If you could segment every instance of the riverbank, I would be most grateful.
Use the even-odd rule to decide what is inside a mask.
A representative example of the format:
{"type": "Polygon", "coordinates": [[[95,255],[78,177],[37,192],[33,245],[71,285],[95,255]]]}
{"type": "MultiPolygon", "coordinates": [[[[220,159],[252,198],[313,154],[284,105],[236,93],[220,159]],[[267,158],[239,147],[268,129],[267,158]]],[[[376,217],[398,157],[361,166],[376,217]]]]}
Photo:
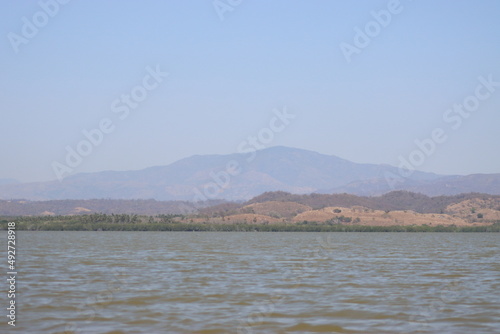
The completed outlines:
{"type": "Polygon", "coordinates": [[[415,225],[370,226],[358,224],[328,224],[306,221],[298,223],[279,224],[258,224],[238,223],[222,224],[178,222],[169,217],[164,217],[162,221],[144,221],[133,216],[129,221],[93,221],[86,216],[70,216],[66,217],[12,217],[0,220],[0,229],[6,230],[8,221],[16,222],[16,230],[43,231],[194,231],[221,232],[226,231],[231,232],[235,231],[244,232],[500,232],[500,222],[490,225],[467,226],[415,225]]]}

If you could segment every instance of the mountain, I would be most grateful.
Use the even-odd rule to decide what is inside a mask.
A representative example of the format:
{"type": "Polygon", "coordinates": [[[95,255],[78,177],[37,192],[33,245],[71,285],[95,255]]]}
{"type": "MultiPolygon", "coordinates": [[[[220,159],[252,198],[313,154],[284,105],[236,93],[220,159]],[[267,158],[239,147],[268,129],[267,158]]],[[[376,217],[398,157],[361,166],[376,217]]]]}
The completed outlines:
{"type": "Polygon", "coordinates": [[[220,155],[198,155],[183,159],[166,166],[159,166],[133,171],[108,171],[93,173],[83,173],[68,177],[61,181],[0,185],[0,199],[56,200],[61,199],[94,199],[99,198],[122,199],[143,199],[201,201],[210,199],[247,200],[267,191],[283,191],[299,194],[318,192],[345,192],[363,195],[374,195],[381,194],[394,190],[412,190],[427,194],[452,194],[464,192],[476,192],[500,194],[500,174],[461,176],[444,176],[416,171],[409,178],[400,180],[392,185],[386,179],[388,175],[392,177],[399,175],[396,167],[386,165],[364,164],[354,163],[335,156],[325,155],[306,150],[284,147],[273,147],[251,153],[220,155]]]}
{"type": "Polygon", "coordinates": [[[16,184],[20,183],[19,181],[14,179],[8,178],[0,178],[0,185],[12,184],[16,184]]]}
{"type": "Polygon", "coordinates": [[[396,190],[404,190],[424,194],[429,196],[452,195],[475,192],[496,195],[500,195],[500,174],[473,174],[464,176],[443,176],[439,178],[431,180],[421,180],[417,181],[409,179],[402,179],[401,182],[395,182],[392,188],[386,180],[387,179],[380,178],[369,180],[361,180],[355,181],[343,186],[320,191],[322,193],[348,193],[363,196],[372,196],[384,194],[396,190]]]}

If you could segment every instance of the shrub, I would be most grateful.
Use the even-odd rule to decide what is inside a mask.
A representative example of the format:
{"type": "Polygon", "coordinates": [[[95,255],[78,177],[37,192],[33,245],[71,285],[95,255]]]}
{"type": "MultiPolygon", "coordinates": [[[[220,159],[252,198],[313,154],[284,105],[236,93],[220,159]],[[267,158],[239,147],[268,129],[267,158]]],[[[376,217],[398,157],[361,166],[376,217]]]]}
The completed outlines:
{"type": "Polygon", "coordinates": [[[345,222],[348,223],[352,221],[352,218],[350,217],[346,217],[342,215],[343,216],[338,217],[340,216],[338,216],[335,218],[341,222],[345,222]]]}

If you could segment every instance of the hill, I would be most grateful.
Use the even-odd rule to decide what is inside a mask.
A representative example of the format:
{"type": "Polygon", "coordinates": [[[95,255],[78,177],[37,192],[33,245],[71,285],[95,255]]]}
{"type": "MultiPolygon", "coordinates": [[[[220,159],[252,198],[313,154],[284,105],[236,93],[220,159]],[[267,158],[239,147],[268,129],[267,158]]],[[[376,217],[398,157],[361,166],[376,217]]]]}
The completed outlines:
{"type": "Polygon", "coordinates": [[[216,200],[200,203],[194,203],[182,201],[131,200],[127,200],[96,199],[92,200],[62,200],[40,201],[12,200],[0,200],[0,216],[40,216],[63,215],[82,215],[94,213],[115,214],[129,214],[148,215],[171,214],[185,214],[197,212],[196,211],[207,206],[213,206],[221,202],[216,200]]]}
{"type": "MultiPolygon", "coordinates": [[[[316,225],[395,226],[455,226],[462,227],[491,225],[500,222],[500,196],[473,193],[450,196],[429,197],[425,195],[402,191],[392,192],[381,196],[367,197],[344,194],[322,194],[298,195],[279,191],[264,193],[244,203],[213,201],[193,203],[180,201],[130,200],[84,200],[42,201],[0,201],[0,216],[60,216],[58,221],[76,220],[70,216],[90,216],[96,224],[106,214],[115,215],[104,219],[115,221],[125,214],[132,215],[144,223],[149,222],[205,224],[237,225],[241,224],[316,225]],[[146,218],[137,218],[138,214],[146,218]]],[[[32,217],[33,222],[41,221],[39,217],[32,217]]]]}
{"type": "Polygon", "coordinates": [[[474,193],[451,196],[430,197],[420,194],[398,191],[381,196],[373,197],[361,197],[347,194],[335,195],[314,194],[310,195],[296,195],[283,192],[265,193],[245,203],[229,206],[220,205],[209,207],[199,210],[197,214],[193,215],[195,223],[212,223],[219,224],[224,223],[287,224],[341,224],[371,226],[412,226],[417,225],[440,226],[459,226],[463,227],[479,225],[489,225],[500,222],[500,196],[494,196],[474,193]]]}

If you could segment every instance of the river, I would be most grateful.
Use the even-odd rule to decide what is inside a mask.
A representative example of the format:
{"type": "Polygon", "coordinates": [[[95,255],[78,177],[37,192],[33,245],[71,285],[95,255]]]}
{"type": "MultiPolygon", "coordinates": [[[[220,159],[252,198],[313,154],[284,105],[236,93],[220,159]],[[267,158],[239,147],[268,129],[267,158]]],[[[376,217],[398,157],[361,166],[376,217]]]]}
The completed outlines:
{"type": "MultiPolygon", "coordinates": [[[[500,233],[346,233],[178,232],[41,232],[19,231],[17,237],[16,328],[8,327],[5,315],[0,328],[0,332],[13,333],[310,333],[500,333],[500,233]]],[[[7,235],[4,230],[0,235],[7,273],[7,235]]],[[[4,314],[8,302],[2,297],[4,314]]]]}

